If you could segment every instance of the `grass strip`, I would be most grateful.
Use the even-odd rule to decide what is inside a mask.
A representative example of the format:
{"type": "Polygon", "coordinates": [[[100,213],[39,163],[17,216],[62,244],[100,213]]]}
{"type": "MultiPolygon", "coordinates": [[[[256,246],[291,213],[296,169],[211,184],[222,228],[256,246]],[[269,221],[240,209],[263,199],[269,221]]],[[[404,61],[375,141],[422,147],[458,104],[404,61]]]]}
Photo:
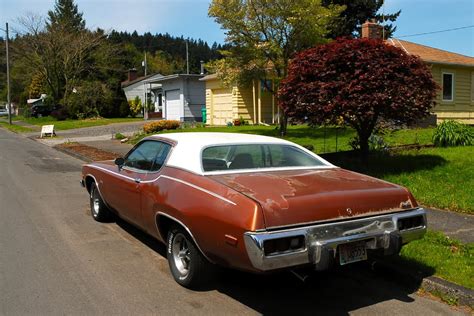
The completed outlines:
{"type": "Polygon", "coordinates": [[[134,122],[143,120],[143,118],[105,118],[95,119],[73,120],[69,120],[59,121],[50,116],[38,118],[27,118],[19,116],[14,119],[16,120],[20,120],[32,125],[42,126],[43,125],[55,125],[55,130],[66,130],[80,128],[99,126],[107,125],[115,123],[119,123],[134,122]]]}
{"type": "Polygon", "coordinates": [[[426,234],[423,239],[414,241],[403,247],[400,253],[400,256],[395,258],[397,264],[405,266],[405,269],[419,272],[425,275],[433,275],[468,288],[474,289],[474,243],[464,244],[443,234],[443,233],[429,230],[426,234]]]}
{"type": "Polygon", "coordinates": [[[9,123],[0,121],[0,126],[9,130],[16,133],[21,133],[32,132],[33,130],[29,128],[18,125],[12,124],[11,126],[9,123]]]}

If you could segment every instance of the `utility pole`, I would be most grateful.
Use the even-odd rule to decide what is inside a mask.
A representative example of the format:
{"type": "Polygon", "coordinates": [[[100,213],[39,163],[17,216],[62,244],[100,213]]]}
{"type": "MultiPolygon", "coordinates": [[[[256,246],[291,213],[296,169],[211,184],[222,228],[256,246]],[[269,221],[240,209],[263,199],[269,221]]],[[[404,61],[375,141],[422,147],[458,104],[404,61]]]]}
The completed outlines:
{"type": "Polygon", "coordinates": [[[144,75],[147,76],[147,53],[145,50],[144,57],[144,75]]]}
{"type": "Polygon", "coordinates": [[[11,126],[12,122],[12,117],[11,119],[12,113],[11,108],[10,89],[10,78],[9,59],[9,32],[8,23],[6,23],[6,56],[7,76],[7,95],[8,111],[9,123],[11,126]]]}
{"type": "Polygon", "coordinates": [[[189,53],[188,44],[188,40],[186,40],[186,58],[187,70],[187,74],[189,74],[189,53]]]}
{"type": "MultiPolygon", "coordinates": [[[[148,102],[147,97],[148,99],[148,91],[147,87],[146,78],[145,78],[144,81],[144,95],[143,112],[144,120],[147,120],[148,118],[148,111],[147,106],[148,102]]],[[[147,53],[145,50],[144,57],[144,75],[145,77],[147,76],[147,53]]]]}

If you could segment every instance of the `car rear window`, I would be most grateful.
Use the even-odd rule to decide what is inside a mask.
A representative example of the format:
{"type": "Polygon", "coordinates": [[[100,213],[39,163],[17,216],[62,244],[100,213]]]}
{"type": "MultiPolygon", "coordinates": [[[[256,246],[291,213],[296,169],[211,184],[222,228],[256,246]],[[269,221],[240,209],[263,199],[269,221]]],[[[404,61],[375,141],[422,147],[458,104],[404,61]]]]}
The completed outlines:
{"type": "Polygon", "coordinates": [[[325,164],[315,157],[309,154],[297,147],[283,144],[247,144],[243,145],[235,145],[215,146],[204,148],[202,155],[202,165],[204,171],[214,171],[237,170],[268,168],[301,167],[307,167],[322,166],[325,164]]]}

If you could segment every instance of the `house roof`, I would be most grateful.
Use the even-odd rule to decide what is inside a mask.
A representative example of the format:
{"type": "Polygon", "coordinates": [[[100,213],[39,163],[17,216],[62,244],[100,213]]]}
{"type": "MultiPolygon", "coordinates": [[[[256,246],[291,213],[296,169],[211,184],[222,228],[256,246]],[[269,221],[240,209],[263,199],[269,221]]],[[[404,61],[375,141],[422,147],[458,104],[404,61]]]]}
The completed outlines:
{"type": "Polygon", "coordinates": [[[446,64],[455,65],[470,66],[474,67],[474,57],[471,57],[447,51],[423,45],[393,38],[387,40],[387,42],[393,45],[402,49],[406,52],[413,55],[420,57],[423,61],[431,63],[446,64]]]}
{"type": "Polygon", "coordinates": [[[200,81],[204,81],[213,80],[218,78],[218,75],[214,73],[215,74],[211,74],[207,75],[200,79],[200,81]]]}
{"type": "Polygon", "coordinates": [[[124,88],[128,87],[129,86],[139,82],[147,79],[151,79],[152,77],[159,76],[157,77],[161,76],[162,78],[162,75],[158,73],[154,73],[156,74],[152,74],[145,76],[139,77],[135,79],[130,81],[128,80],[121,82],[121,87],[124,88]]]}
{"type": "Polygon", "coordinates": [[[162,82],[180,78],[194,78],[199,79],[203,77],[204,77],[204,75],[196,74],[174,74],[172,75],[164,76],[154,79],[150,80],[146,80],[150,83],[160,83],[162,82]]]}

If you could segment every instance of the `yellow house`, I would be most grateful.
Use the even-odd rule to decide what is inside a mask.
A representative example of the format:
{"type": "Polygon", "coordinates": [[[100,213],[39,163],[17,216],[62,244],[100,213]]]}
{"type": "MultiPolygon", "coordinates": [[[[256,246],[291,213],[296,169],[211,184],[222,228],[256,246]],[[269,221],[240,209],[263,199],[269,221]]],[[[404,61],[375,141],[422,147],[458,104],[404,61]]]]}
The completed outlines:
{"type": "Polygon", "coordinates": [[[233,120],[241,118],[253,124],[273,124],[278,122],[279,112],[275,98],[272,93],[268,91],[267,86],[275,84],[271,81],[263,82],[263,80],[255,80],[247,87],[240,87],[236,86],[230,87],[225,87],[215,73],[204,77],[200,80],[205,81],[206,91],[206,122],[210,125],[225,125],[233,120]]]}
{"type": "MultiPolygon", "coordinates": [[[[468,124],[474,124],[474,58],[467,56],[422,45],[402,40],[392,38],[386,40],[386,43],[393,45],[402,49],[407,53],[420,57],[423,61],[431,67],[432,74],[434,79],[441,88],[436,97],[436,105],[433,110],[438,122],[450,119],[459,121],[468,124]]],[[[382,26],[376,23],[367,21],[362,25],[361,34],[361,38],[368,38],[383,39],[382,26]]]]}
{"type": "Polygon", "coordinates": [[[436,97],[436,105],[434,109],[438,122],[445,120],[452,119],[468,124],[474,124],[474,58],[410,42],[397,39],[389,39],[388,42],[403,49],[408,53],[418,56],[430,66],[434,80],[436,81],[441,88],[436,97]]]}

